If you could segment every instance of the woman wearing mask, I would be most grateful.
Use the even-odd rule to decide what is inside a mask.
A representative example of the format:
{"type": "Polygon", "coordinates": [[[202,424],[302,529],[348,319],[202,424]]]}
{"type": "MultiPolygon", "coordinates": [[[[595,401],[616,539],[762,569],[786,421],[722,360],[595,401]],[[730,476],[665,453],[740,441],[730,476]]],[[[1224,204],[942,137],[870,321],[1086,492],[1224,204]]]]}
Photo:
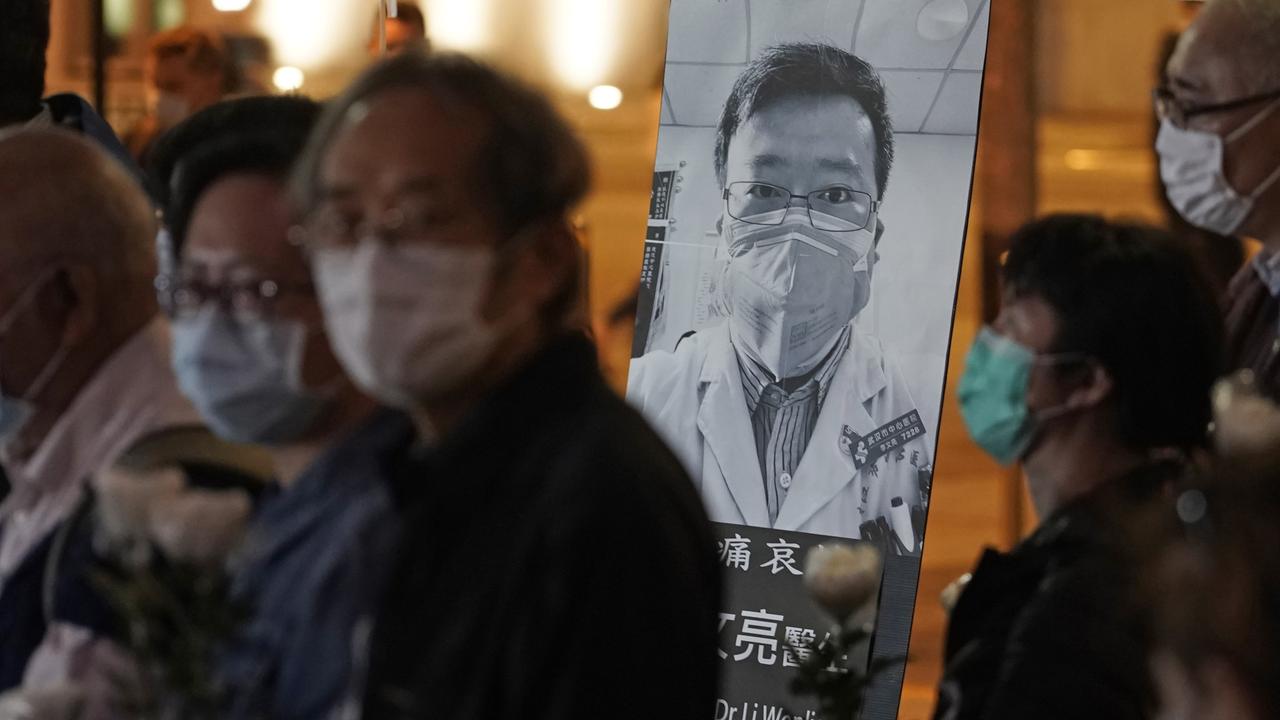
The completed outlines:
{"type": "Polygon", "coordinates": [[[299,98],[253,98],[216,106],[190,122],[211,125],[199,144],[181,152],[174,165],[167,219],[179,268],[162,283],[173,322],[173,364],[181,386],[214,430],[228,439],[265,445],[273,457],[281,490],[258,510],[235,572],[235,595],[253,611],[224,664],[233,717],[326,718],[347,696],[355,679],[352,643],[374,608],[397,530],[389,498],[386,463],[412,440],[412,425],[401,415],[380,409],[351,385],[331,352],[305,258],[288,237],[292,216],[283,181],[320,107],[299,98]]]}
{"type": "Polygon", "coordinates": [[[1148,718],[1153,708],[1141,622],[1128,597],[1138,573],[1124,534],[1141,510],[1184,474],[1186,453],[1203,446],[1210,418],[1209,389],[1220,370],[1221,328],[1216,305],[1186,256],[1161,232],[1085,216],[1056,216],[1031,224],[1014,236],[1003,273],[1005,298],[994,326],[984,329],[971,349],[959,390],[962,415],[975,442],[1002,463],[1021,462],[1041,525],[1008,554],[987,549],[952,612],[936,718],[1148,718]]]}

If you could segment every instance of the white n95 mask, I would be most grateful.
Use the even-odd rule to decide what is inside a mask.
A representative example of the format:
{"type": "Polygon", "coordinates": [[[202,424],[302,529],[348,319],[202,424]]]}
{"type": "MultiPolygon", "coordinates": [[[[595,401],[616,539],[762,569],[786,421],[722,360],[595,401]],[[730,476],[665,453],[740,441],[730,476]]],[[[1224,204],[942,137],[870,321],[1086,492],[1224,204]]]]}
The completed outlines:
{"type": "Polygon", "coordinates": [[[1160,158],[1160,171],[1168,199],[1182,217],[1196,227],[1222,235],[1234,235],[1242,226],[1253,210],[1256,200],[1280,179],[1280,166],[1250,194],[1244,195],[1231,186],[1224,172],[1225,148],[1251,131],[1280,106],[1280,101],[1271,104],[1224,138],[1210,132],[1181,128],[1166,119],[1162,121],[1155,147],[1160,158]]]}
{"type": "Polygon", "coordinates": [[[423,401],[458,388],[488,359],[501,336],[501,329],[482,320],[481,306],[495,270],[495,252],[492,248],[449,246],[427,243],[403,243],[394,246],[370,239],[351,247],[320,250],[313,257],[313,268],[330,340],[338,357],[355,382],[377,399],[404,410],[418,407],[423,401]]]}
{"type": "Polygon", "coordinates": [[[813,370],[827,355],[845,327],[869,301],[871,274],[870,257],[874,243],[874,233],[866,229],[847,233],[829,233],[817,230],[804,221],[766,227],[734,220],[725,226],[731,258],[726,269],[725,289],[731,339],[735,347],[774,375],[775,380],[801,376],[813,370]]]}

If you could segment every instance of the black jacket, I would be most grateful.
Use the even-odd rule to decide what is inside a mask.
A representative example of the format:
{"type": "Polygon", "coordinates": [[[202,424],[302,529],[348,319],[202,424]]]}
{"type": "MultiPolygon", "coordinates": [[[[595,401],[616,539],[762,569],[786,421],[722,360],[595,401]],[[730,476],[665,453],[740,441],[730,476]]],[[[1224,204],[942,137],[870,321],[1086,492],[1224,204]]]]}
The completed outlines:
{"type": "Polygon", "coordinates": [[[401,473],[400,500],[407,512],[403,544],[372,639],[365,717],[374,720],[389,718],[684,718],[704,720],[713,713],[717,673],[717,624],[720,590],[714,539],[692,482],[651,429],[603,384],[591,345],[579,335],[554,342],[435,449],[421,454],[401,473]]]}
{"type": "Polygon", "coordinates": [[[1129,527],[1151,503],[1158,502],[1160,489],[1178,477],[1181,468],[1174,462],[1146,466],[1053,513],[1036,532],[1007,554],[986,550],[954,609],[947,630],[944,671],[934,720],[1080,720],[1137,720],[1152,716],[1153,698],[1147,671],[1147,646],[1143,623],[1133,602],[1137,572],[1127,539],[1129,527]]]}

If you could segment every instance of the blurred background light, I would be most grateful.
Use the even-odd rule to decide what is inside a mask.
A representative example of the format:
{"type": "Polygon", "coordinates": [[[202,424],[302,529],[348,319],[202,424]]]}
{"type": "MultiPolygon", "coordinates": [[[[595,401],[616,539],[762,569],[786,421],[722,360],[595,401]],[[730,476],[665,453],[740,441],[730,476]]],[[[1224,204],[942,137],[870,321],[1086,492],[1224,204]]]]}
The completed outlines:
{"type": "Polygon", "coordinates": [[[591,89],[588,95],[589,103],[595,108],[602,110],[611,110],[617,108],[621,103],[623,98],[623,94],[619,88],[611,85],[599,85],[591,89]]]}
{"type": "Polygon", "coordinates": [[[305,81],[305,76],[302,70],[296,67],[290,66],[281,66],[273,73],[273,83],[277,89],[283,92],[294,92],[300,89],[305,81]]]}
{"type": "Polygon", "coordinates": [[[217,10],[223,12],[237,12],[245,10],[251,4],[252,0],[212,0],[213,7],[217,10]]]}
{"type": "Polygon", "coordinates": [[[277,61],[306,70],[310,70],[332,64],[342,58],[357,55],[362,52],[374,27],[377,8],[376,2],[352,2],[348,0],[261,0],[256,22],[258,30],[271,40],[277,61]]]}
{"type": "Polygon", "coordinates": [[[427,17],[427,24],[432,43],[444,48],[465,51],[476,51],[488,45],[492,29],[491,0],[431,0],[425,9],[427,17]]]}
{"type": "Polygon", "coordinates": [[[546,44],[551,55],[553,69],[561,81],[570,88],[584,90],[608,79],[614,64],[614,56],[620,32],[618,25],[620,3],[607,0],[552,0],[547,7],[547,33],[546,44]]]}

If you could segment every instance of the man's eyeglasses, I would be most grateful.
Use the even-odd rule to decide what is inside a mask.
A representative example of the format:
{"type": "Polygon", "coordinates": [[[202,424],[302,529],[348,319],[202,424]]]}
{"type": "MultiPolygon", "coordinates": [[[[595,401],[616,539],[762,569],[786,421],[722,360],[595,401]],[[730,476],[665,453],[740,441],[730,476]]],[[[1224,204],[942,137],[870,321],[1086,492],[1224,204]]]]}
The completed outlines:
{"type": "Polygon", "coordinates": [[[1153,90],[1153,99],[1156,112],[1159,118],[1168,120],[1178,127],[1184,127],[1188,120],[1205,114],[1226,112],[1247,107],[1269,101],[1280,100],[1280,89],[1214,104],[1195,104],[1181,100],[1168,86],[1162,86],[1153,90]]]}
{"type": "Polygon", "coordinates": [[[376,218],[352,215],[335,206],[322,206],[310,215],[302,225],[296,226],[290,232],[290,240],[308,250],[318,250],[352,246],[369,237],[376,237],[384,241],[395,243],[407,238],[419,238],[430,234],[437,229],[447,220],[435,204],[427,206],[417,203],[405,203],[399,206],[389,208],[376,218]]]}
{"type": "Polygon", "coordinates": [[[849,232],[861,230],[870,225],[878,210],[879,202],[868,193],[843,186],[833,186],[814,191],[805,195],[794,195],[789,189],[761,182],[732,182],[724,190],[726,210],[730,217],[747,223],[761,225],[781,225],[795,200],[803,200],[811,226],[819,230],[834,232],[849,232]]]}
{"type": "Polygon", "coordinates": [[[271,316],[280,297],[288,293],[314,293],[314,287],[309,283],[286,285],[267,279],[249,279],[229,282],[215,285],[192,279],[183,279],[172,276],[162,275],[156,279],[156,288],[161,306],[169,316],[175,319],[185,319],[195,316],[207,303],[215,303],[238,319],[259,319],[271,316]]]}

